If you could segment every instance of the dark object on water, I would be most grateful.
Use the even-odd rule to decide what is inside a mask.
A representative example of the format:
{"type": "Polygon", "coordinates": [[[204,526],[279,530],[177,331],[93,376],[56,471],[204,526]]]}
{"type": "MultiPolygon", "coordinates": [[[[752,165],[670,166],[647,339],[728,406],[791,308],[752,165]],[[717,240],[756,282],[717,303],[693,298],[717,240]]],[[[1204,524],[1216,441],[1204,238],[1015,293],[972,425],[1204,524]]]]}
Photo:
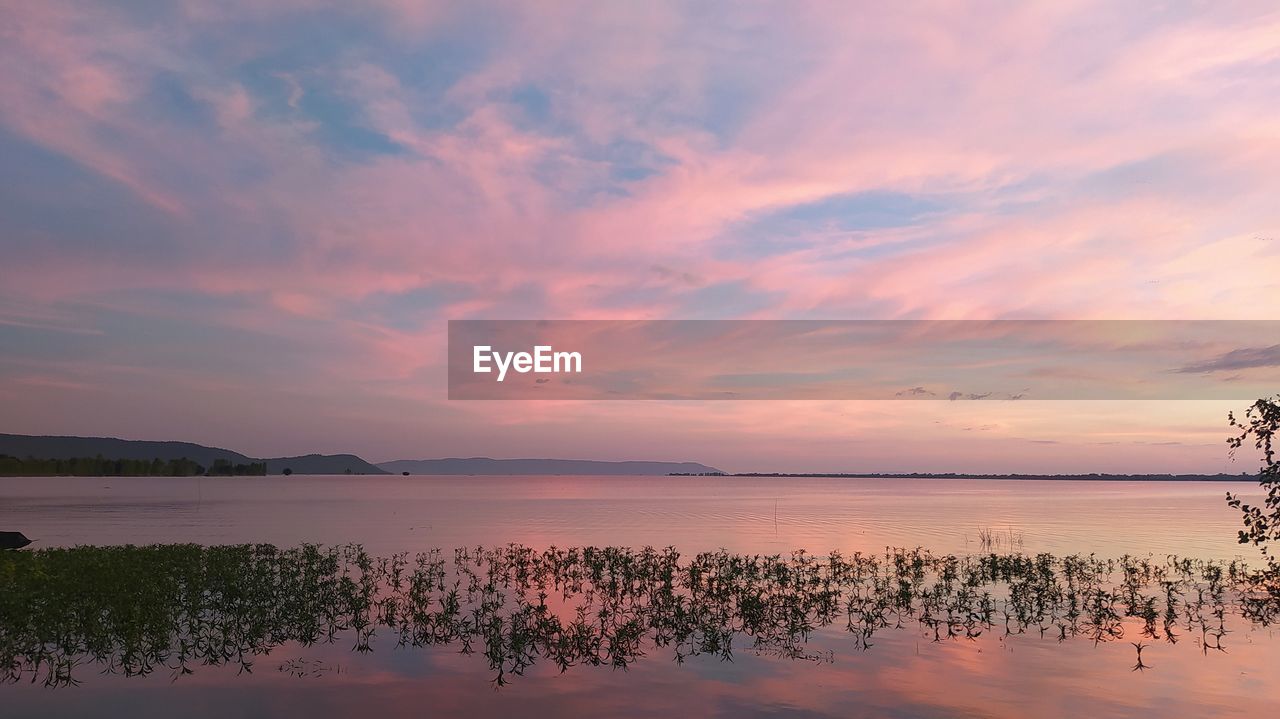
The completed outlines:
{"type": "Polygon", "coordinates": [[[20,532],[0,532],[0,549],[18,549],[27,546],[33,542],[20,532]]]}
{"type": "Polygon", "coordinates": [[[408,476],[411,474],[407,471],[405,471],[401,473],[404,476],[408,476]]]}

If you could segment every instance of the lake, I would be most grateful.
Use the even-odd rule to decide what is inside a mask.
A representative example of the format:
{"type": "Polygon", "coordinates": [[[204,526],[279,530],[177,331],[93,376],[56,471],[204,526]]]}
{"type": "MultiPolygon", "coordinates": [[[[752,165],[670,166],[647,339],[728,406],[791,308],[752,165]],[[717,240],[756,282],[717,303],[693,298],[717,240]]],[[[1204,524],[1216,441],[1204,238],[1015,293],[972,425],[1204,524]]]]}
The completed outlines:
{"type": "MultiPolygon", "coordinates": [[[[1280,643],[1267,616],[1250,613],[1231,574],[1214,574],[1239,558],[1257,565],[1255,551],[1235,543],[1238,515],[1222,501],[1227,489],[1258,495],[1247,483],[714,477],[294,477],[286,478],[0,478],[0,529],[22,531],[44,548],[84,545],[269,544],[281,549],[227,552],[188,548],[32,555],[14,570],[25,595],[3,610],[30,623],[10,639],[14,682],[0,686],[6,716],[95,716],[105,707],[128,716],[418,715],[533,716],[884,716],[1275,715],[1280,709],[1280,643]],[[65,640],[68,615],[47,605],[80,602],[94,611],[73,618],[105,660],[75,659],[74,681],[58,682],[21,664],[38,642],[65,640]],[[137,637],[167,639],[178,624],[206,661],[214,638],[238,652],[235,662],[179,661],[137,637]],[[288,550],[314,542],[336,553],[313,555],[288,550]],[[565,553],[560,549],[622,547],[617,553],[565,553]],[[461,598],[457,612],[444,612],[451,586],[461,598]],[[118,649],[146,645],[156,659],[118,649]],[[264,614],[252,601],[288,605],[264,614]],[[400,580],[394,557],[403,553],[405,578],[400,580]]],[[[69,657],[46,648],[45,662],[69,657]]]]}

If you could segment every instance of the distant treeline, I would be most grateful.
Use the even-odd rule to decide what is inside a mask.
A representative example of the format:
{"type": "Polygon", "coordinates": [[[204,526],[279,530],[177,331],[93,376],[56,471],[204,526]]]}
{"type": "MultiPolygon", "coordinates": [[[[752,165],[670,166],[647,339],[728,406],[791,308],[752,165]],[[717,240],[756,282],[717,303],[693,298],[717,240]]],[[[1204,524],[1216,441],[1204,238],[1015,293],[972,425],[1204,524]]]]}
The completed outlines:
{"type": "Polygon", "coordinates": [[[1225,474],[1105,474],[1098,473],[1084,474],[975,474],[953,473],[815,473],[738,473],[723,475],[672,473],[667,476],[721,476],[744,477],[810,478],[932,479],[982,479],[1005,480],[1068,480],[1161,481],[1257,481],[1260,477],[1257,473],[1225,474]]]}
{"type": "Polygon", "coordinates": [[[22,458],[0,455],[0,476],[196,476],[200,475],[221,476],[266,476],[266,462],[236,463],[223,459],[215,460],[211,467],[207,468],[187,458],[164,460],[158,458],[150,460],[138,459],[109,459],[101,456],[58,459],[22,458]]]}

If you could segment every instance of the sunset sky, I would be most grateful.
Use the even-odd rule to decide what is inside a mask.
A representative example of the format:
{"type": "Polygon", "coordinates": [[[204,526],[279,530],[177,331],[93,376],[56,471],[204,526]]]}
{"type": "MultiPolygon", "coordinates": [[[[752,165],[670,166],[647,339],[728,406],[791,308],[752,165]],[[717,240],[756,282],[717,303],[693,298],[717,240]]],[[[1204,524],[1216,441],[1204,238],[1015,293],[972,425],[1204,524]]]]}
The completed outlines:
{"type": "Polygon", "coordinates": [[[1198,401],[991,402],[667,401],[464,402],[446,400],[447,319],[1278,319],[1280,314],[1280,18],[1275,3],[534,3],[343,1],[69,3],[50,0],[0,4],[0,432],[189,440],[262,456],[351,451],[371,460],[450,456],[695,460],[732,470],[1039,471],[1249,471],[1254,458],[1227,459],[1225,414],[1242,403],[1198,401]]]}

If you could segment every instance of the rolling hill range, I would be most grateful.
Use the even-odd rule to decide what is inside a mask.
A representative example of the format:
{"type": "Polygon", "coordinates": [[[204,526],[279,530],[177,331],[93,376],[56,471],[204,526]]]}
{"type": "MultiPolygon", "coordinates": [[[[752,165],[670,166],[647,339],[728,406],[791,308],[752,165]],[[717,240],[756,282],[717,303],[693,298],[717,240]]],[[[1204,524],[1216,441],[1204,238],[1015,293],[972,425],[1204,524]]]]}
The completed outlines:
{"type": "Polygon", "coordinates": [[[583,475],[648,476],[674,474],[719,474],[721,470],[694,462],[569,460],[561,459],[494,459],[486,457],[401,460],[372,464],[353,454],[311,454],[291,457],[255,458],[231,450],[178,441],[129,440],[103,437],[43,436],[0,434],[0,455],[22,458],[61,459],[102,457],[109,459],[146,460],[191,460],[207,468],[220,459],[236,464],[265,461],[268,474],[325,475],[379,475],[407,473],[411,475],[583,475]]]}
{"type": "Polygon", "coordinates": [[[378,467],[394,473],[407,472],[412,475],[589,475],[650,476],[676,473],[695,474],[719,474],[721,470],[694,462],[568,460],[562,459],[496,459],[481,457],[409,460],[398,460],[379,463],[378,467]]]}
{"type": "Polygon", "coordinates": [[[69,459],[79,457],[94,457],[100,455],[105,458],[143,460],[161,459],[166,461],[186,458],[208,467],[216,460],[222,459],[236,463],[247,463],[255,460],[234,451],[186,442],[164,441],[126,440],[116,438],[61,436],[34,436],[10,434],[0,434],[0,454],[16,457],[34,457],[46,459],[69,459]]]}
{"type": "Polygon", "coordinates": [[[294,457],[252,458],[234,451],[186,442],[168,441],[127,440],[114,438],[61,436],[34,436],[10,434],[0,434],[0,455],[24,458],[63,459],[100,456],[113,459],[149,460],[160,459],[166,461],[186,458],[209,468],[216,460],[227,460],[234,464],[266,461],[268,474],[283,474],[286,468],[296,474],[388,474],[386,470],[381,469],[352,454],[321,455],[315,454],[294,457]]]}

